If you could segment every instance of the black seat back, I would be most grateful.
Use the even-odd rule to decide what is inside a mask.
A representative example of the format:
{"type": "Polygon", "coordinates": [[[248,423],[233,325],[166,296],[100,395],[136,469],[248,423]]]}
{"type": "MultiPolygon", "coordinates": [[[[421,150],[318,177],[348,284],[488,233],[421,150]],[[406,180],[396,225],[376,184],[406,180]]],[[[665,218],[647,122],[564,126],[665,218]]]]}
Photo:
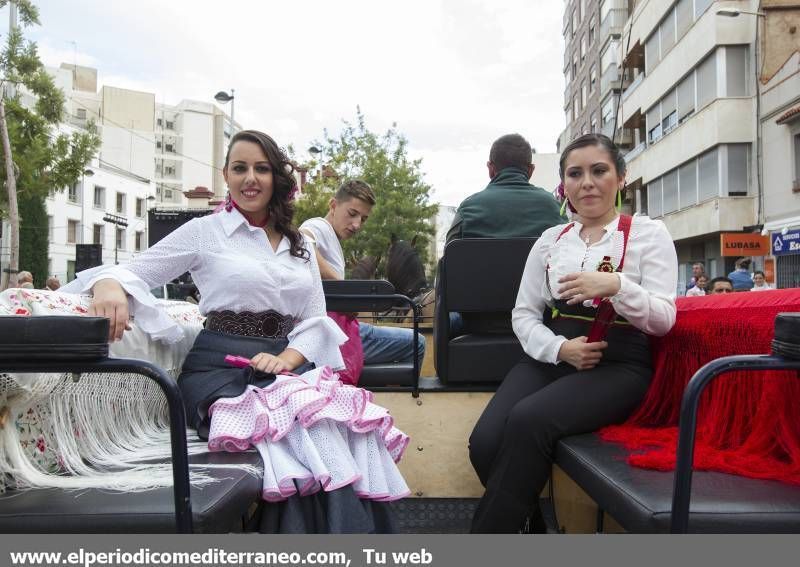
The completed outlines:
{"type": "Polygon", "coordinates": [[[443,383],[483,382],[499,382],[522,355],[522,349],[510,328],[510,314],[515,304],[525,263],[536,238],[514,238],[510,239],[459,239],[448,244],[440,261],[436,289],[436,310],[434,332],[436,347],[435,363],[438,376],[443,383]],[[464,335],[456,336],[450,331],[449,312],[460,312],[464,320],[464,335]]]}
{"type": "Polygon", "coordinates": [[[386,280],[322,280],[327,311],[350,312],[370,311],[375,312],[385,312],[397,307],[410,307],[413,315],[413,342],[415,350],[413,362],[405,363],[401,362],[376,364],[365,364],[359,379],[359,386],[370,389],[409,389],[416,393],[418,387],[420,370],[416,355],[419,321],[414,304],[408,297],[396,293],[394,286],[386,280]]]}

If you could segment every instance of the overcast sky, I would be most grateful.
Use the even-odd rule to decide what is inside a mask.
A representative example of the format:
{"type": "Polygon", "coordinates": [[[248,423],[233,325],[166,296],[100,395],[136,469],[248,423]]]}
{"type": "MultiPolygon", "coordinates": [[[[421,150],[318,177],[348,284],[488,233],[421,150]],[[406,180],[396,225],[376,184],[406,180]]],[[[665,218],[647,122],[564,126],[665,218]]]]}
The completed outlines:
{"type": "MultiPolygon", "coordinates": [[[[42,26],[25,34],[38,42],[44,64],[56,66],[64,61],[97,67],[99,83],[154,92],[158,101],[176,105],[183,98],[210,100],[218,90],[236,89],[235,119],[247,128],[261,129],[273,135],[281,145],[293,144],[301,160],[309,156],[304,150],[327,129],[336,133],[343,119],[353,120],[357,104],[364,111],[369,129],[382,133],[394,122],[408,139],[412,156],[423,158],[422,169],[434,189],[433,201],[454,205],[487,183],[485,164],[492,140],[508,132],[521,132],[539,152],[552,152],[564,122],[561,23],[563,3],[559,0],[409,0],[401,1],[299,0],[276,2],[261,0],[38,0],[42,26]]],[[[8,9],[0,10],[4,34],[8,9]]]]}

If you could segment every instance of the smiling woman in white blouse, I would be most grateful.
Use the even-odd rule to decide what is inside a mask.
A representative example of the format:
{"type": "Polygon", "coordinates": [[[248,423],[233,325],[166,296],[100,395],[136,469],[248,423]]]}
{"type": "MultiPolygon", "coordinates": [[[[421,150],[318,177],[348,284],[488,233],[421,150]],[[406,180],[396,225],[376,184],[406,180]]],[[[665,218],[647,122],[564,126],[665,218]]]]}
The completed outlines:
{"type": "Polygon", "coordinates": [[[508,374],[476,425],[470,439],[470,459],[486,491],[473,518],[472,531],[477,533],[518,532],[528,518],[532,531],[545,531],[537,499],[549,476],[556,442],[562,437],[594,431],[606,425],[623,421],[639,404],[648,387],[652,372],[647,335],[663,335],[673,327],[676,315],[677,260],[673,242],[663,223],[644,216],[621,215],[615,205],[625,184],[625,162],[617,147],[604,135],[588,134],[574,140],[561,154],[560,171],[566,202],[573,214],[573,222],[549,229],[537,240],[527,260],[511,322],[526,355],[508,374]]]}
{"type": "Polygon", "coordinates": [[[395,426],[387,411],[371,403],[369,393],[341,383],[334,371],[343,367],[339,347],[347,338],[327,315],[317,260],[292,222],[296,184],[289,159],[270,136],[256,131],[240,131],[231,139],[223,172],[229,191],[225,206],[217,213],[188,221],[127,265],[103,266],[82,272],[64,291],[93,293],[91,313],[111,319],[110,340],[120,339],[129,325],[129,314],[152,338],[170,341],[180,339],[182,331],[158,305],[149,291],[189,271],[202,296],[198,307],[207,320],[184,363],[179,380],[189,423],[213,450],[241,451],[254,446],[264,459],[263,500],[280,504],[264,508],[262,531],[370,532],[391,530],[392,523],[381,503],[406,496],[409,490],[395,465],[409,441],[395,426]],[[225,359],[229,355],[237,358],[240,368],[225,359]]]}

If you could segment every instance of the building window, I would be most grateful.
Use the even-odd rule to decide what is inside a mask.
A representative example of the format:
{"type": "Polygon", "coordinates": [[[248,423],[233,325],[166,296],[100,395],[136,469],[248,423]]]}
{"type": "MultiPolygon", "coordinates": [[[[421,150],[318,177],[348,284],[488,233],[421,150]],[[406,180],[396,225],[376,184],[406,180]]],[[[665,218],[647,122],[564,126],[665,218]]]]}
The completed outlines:
{"type": "Polygon", "coordinates": [[[677,124],[677,106],[676,102],[677,94],[677,90],[673,90],[661,100],[661,113],[662,135],[665,135],[671,131],[677,124]]]}
{"type": "Polygon", "coordinates": [[[578,13],[577,9],[572,11],[572,35],[574,36],[578,28],[579,21],[578,18],[578,13]]]}
{"type": "Polygon", "coordinates": [[[695,20],[699,18],[710,6],[714,0],[695,0],[695,20]]]}
{"type": "Polygon", "coordinates": [[[104,245],[104,224],[93,224],[93,243],[96,244],[104,245]]]}
{"type": "Polygon", "coordinates": [[[645,71],[648,75],[658,63],[660,60],[659,34],[657,30],[645,41],[645,71]]]}
{"type": "Polygon", "coordinates": [[[750,180],[749,169],[749,144],[730,144],[725,146],[727,150],[727,192],[728,196],[746,196],[749,192],[750,180]]]}
{"type": "Polygon", "coordinates": [[[677,91],[677,97],[678,123],[682,123],[687,118],[693,114],[695,109],[695,74],[693,70],[691,73],[684,78],[679,85],[677,91]]]}
{"type": "Polygon", "coordinates": [[[116,228],[116,248],[119,250],[126,250],[125,243],[125,230],[122,228],[116,228]]]}
{"type": "Polygon", "coordinates": [[[168,143],[166,144],[165,145],[165,151],[171,153],[175,153],[174,144],[168,143]]]}
{"type": "Polygon", "coordinates": [[[576,120],[580,113],[580,101],[578,96],[577,95],[574,99],[573,104],[573,115],[575,120],[576,120]]]}
{"type": "Polygon", "coordinates": [[[76,264],[75,260],[67,260],[67,282],[71,281],[75,279],[75,270],[76,264]]]}
{"type": "Polygon", "coordinates": [[[157,118],[157,126],[159,127],[163,126],[163,119],[161,118],[157,118]]]}
{"type": "Polygon", "coordinates": [[[135,251],[138,252],[142,251],[144,248],[144,233],[140,231],[135,233],[135,251]]]}
{"type": "Polygon", "coordinates": [[[674,10],[670,10],[667,15],[661,23],[659,28],[660,42],[660,59],[664,59],[673,46],[675,45],[676,39],[675,35],[676,31],[674,10]]]}
{"type": "Polygon", "coordinates": [[[697,110],[701,109],[707,104],[717,97],[716,51],[708,57],[698,66],[696,75],[697,93],[697,110]]]}
{"type": "Polygon", "coordinates": [[[589,29],[588,41],[589,45],[593,45],[596,35],[596,22],[594,18],[592,18],[589,29]]]}
{"type": "Polygon", "coordinates": [[[728,46],[725,50],[726,84],[726,96],[730,97],[739,96],[747,96],[749,91],[748,85],[747,60],[747,50],[746,46],[728,46]]]}
{"type": "Polygon", "coordinates": [[[77,109],[76,110],[76,117],[81,120],[85,120],[87,116],[85,108],[79,108],[77,109]]]}
{"type": "Polygon", "coordinates": [[[589,77],[590,77],[589,89],[590,93],[594,92],[596,88],[597,78],[597,70],[596,65],[592,65],[590,69],[590,73],[589,77]]]}
{"type": "Polygon", "coordinates": [[[48,215],[47,220],[48,218],[48,238],[49,242],[54,242],[54,230],[53,217],[52,215],[48,215]]]}
{"type": "Polygon", "coordinates": [[[157,140],[156,143],[156,147],[157,149],[161,149],[162,147],[162,142],[159,140],[157,140]]]}
{"type": "Polygon", "coordinates": [[[793,137],[794,153],[794,187],[800,189],[800,133],[796,133],[793,137]]]}
{"type": "Polygon", "coordinates": [[[598,126],[596,117],[593,117],[591,121],[591,133],[595,133],[599,131],[598,130],[597,126],[598,126]]]}
{"type": "Polygon", "coordinates": [[[174,129],[174,122],[172,121],[166,121],[165,124],[167,129],[172,130],[174,129]]]}
{"type": "Polygon", "coordinates": [[[719,196],[719,154],[718,147],[700,156],[698,164],[698,197],[700,201],[719,196]]]}
{"type": "Polygon", "coordinates": [[[674,212],[678,210],[679,201],[678,192],[678,170],[673,170],[662,177],[662,186],[663,214],[666,214],[674,212]]]}
{"type": "Polygon", "coordinates": [[[652,218],[657,218],[662,216],[662,189],[661,180],[660,178],[651,182],[647,186],[647,214],[652,218]]]}
{"type": "Polygon", "coordinates": [[[660,103],[657,103],[654,107],[649,110],[646,115],[646,125],[648,134],[647,138],[648,144],[652,144],[659,140],[662,136],[662,127],[660,115],[660,103]]]}
{"type": "Polygon", "coordinates": [[[583,109],[586,107],[587,103],[587,87],[586,83],[583,83],[581,87],[581,108],[583,109]]]}
{"type": "Polygon", "coordinates": [[[679,207],[682,209],[697,204],[697,160],[694,159],[679,168],[679,184],[680,188],[679,195],[679,207]]]}
{"type": "Polygon", "coordinates": [[[68,187],[68,201],[72,203],[78,203],[81,201],[79,200],[80,196],[79,187],[77,183],[76,183],[68,187]]]}
{"type": "Polygon", "coordinates": [[[67,220],[67,244],[74,244],[77,242],[78,228],[78,220],[67,220]]]}
{"type": "Polygon", "coordinates": [[[144,216],[144,199],[140,198],[136,198],[136,202],[135,213],[136,217],[141,218],[144,216]]]}
{"type": "Polygon", "coordinates": [[[684,35],[691,25],[693,20],[692,11],[692,6],[693,0],[680,0],[676,5],[676,36],[678,40],[684,35]]]}
{"type": "Polygon", "coordinates": [[[105,188],[98,186],[94,186],[94,194],[93,205],[95,208],[104,209],[105,207],[105,188]]]}
{"type": "Polygon", "coordinates": [[[580,58],[581,64],[584,62],[586,55],[587,50],[586,37],[584,34],[581,38],[580,47],[580,58]]]}
{"type": "Polygon", "coordinates": [[[116,192],[116,211],[118,214],[125,215],[126,211],[126,196],[124,193],[116,192]]]}

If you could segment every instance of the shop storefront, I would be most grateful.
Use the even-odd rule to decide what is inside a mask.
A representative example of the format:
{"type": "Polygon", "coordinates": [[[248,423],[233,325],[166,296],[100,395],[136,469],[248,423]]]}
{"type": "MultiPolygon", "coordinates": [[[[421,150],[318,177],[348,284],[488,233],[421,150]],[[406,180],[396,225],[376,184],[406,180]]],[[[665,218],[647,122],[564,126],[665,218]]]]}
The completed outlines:
{"type": "Polygon", "coordinates": [[[777,288],[783,288],[800,287],[800,228],[790,230],[786,229],[778,232],[772,232],[770,237],[771,249],[772,254],[775,260],[775,282],[777,288]]]}

